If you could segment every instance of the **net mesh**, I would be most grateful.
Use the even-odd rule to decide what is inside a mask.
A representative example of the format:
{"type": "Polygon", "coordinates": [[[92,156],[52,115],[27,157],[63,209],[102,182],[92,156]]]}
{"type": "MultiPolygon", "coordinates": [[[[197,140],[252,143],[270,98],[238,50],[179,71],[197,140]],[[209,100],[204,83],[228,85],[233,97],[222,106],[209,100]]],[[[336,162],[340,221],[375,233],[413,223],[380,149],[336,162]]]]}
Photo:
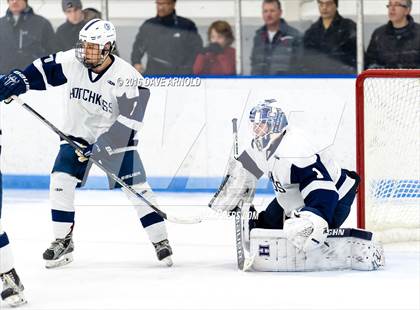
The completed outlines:
{"type": "Polygon", "coordinates": [[[365,201],[365,214],[366,228],[375,231],[380,239],[386,242],[420,240],[420,124],[420,78],[367,78],[364,83],[364,99],[365,131],[364,135],[365,143],[365,182],[366,186],[365,201]]]}

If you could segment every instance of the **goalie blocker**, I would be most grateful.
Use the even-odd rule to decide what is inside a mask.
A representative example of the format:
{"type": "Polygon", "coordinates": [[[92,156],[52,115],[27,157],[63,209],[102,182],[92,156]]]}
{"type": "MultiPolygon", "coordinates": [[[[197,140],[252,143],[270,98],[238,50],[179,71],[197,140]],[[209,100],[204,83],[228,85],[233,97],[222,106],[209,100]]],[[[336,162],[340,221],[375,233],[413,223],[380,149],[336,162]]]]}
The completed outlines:
{"type": "Polygon", "coordinates": [[[372,270],[376,270],[385,265],[385,259],[383,249],[381,244],[372,240],[372,233],[364,230],[348,228],[329,229],[327,238],[323,245],[306,253],[298,249],[290,242],[286,239],[286,235],[283,230],[271,229],[260,229],[256,228],[251,230],[250,237],[250,242],[251,268],[256,271],[321,271],[347,269],[362,270],[367,271],[372,270]]]}

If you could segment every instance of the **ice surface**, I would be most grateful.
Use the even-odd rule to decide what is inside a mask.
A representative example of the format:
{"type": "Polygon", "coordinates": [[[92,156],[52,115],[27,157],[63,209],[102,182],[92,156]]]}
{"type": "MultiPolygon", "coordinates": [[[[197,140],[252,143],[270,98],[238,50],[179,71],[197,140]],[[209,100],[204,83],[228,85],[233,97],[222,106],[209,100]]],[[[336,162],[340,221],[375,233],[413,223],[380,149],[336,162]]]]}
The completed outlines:
{"type": "MultiPolygon", "coordinates": [[[[141,226],[134,210],[120,191],[78,191],[76,197],[76,221],[74,237],[75,245],[74,262],[60,269],[46,270],[41,255],[53,239],[47,191],[22,191],[10,190],[5,192],[2,219],[2,224],[8,233],[14,252],[16,267],[25,286],[25,292],[29,303],[22,309],[53,310],[74,309],[274,309],[420,309],[420,267],[419,252],[394,250],[386,252],[386,269],[374,272],[349,271],[298,273],[273,273],[241,272],[236,269],[233,219],[214,219],[193,225],[183,225],[168,223],[169,238],[174,250],[174,267],[168,268],[157,261],[153,248],[141,226]]],[[[167,211],[185,215],[203,213],[212,194],[178,194],[158,193],[159,201],[167,211]]],[[[269,196],[258,198],[268,202],[269,196]]],[[[0,308],[5,309],[6,305],[2,303],[0,308]]]]}

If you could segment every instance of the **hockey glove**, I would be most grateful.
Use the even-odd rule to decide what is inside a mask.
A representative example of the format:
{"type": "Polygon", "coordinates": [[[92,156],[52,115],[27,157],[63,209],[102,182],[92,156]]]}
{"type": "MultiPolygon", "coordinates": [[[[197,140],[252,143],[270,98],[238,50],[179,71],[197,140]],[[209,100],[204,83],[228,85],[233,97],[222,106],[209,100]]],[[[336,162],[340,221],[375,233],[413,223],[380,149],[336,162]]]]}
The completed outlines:
{"type": "Polygon", "coordinates": [[[302,251],[307,252],[312,250],[323,245],[327,237],[328,233],[328,223],[321,217],[309,211],[303,211],[301,212],[295,212],[293,217],[285,221],[283,229],[289,242],[290,242],[297,248],[302,251]]]}
{"type": "Polygon", "coordinates": [[[242,163],[232,158],[229,162],[228,173],[227,172],[228,178],[225,185],[219,191],[215,196],[216,196],[215,200],[208,205],[215,211],[231,211],[236,208],[241,201],[244,203],[251,203],[254,197],[257,183],[257,178],[242,166],[242,163]]]}
{"type": "Polygon", "coordinates": [[[25,75],[19,70],[13,70],[10,74],[6,75],[0,75],[0,102],[7,99],[14,95],[18,96],[24,93],[29,90],[29,83],[25,75]]]}
{"type": "Polygon", "coordinates": [[[203,48],[203,52],[204,54],[209,52],[211,53],[218,54],[223,52],[223,47],[217,43],[210,43],[207,47],[203,48]]]}
{"type": "Polygon", "coordinates": [[[96,143],[86,146],[79,145],[83,148],[83,152],[79,151],[80,150],[75,150],[76,155],[77,154],[79,162],[84,162],[88,160],[93,154],[95,158],[94,159],[99,160],[103,159],[103,156],[108,152],[103,152],[104,150],[108,151],[109,156],[112,151],[113,150],[109,148],[109,143],[106,138],[106,134],[102,134],[98,139],[96,143]]]}
{"type": "Polygon", "coordinates": [[[83,150],[83,151],[77,149],[75,152],[76,153],[78,157],[78,161],[82,163],[88,160],[89,160],[89,158],[92,154],[94,145],[92,144],[93,145],[84,146],[80,145],[83,150]]]}

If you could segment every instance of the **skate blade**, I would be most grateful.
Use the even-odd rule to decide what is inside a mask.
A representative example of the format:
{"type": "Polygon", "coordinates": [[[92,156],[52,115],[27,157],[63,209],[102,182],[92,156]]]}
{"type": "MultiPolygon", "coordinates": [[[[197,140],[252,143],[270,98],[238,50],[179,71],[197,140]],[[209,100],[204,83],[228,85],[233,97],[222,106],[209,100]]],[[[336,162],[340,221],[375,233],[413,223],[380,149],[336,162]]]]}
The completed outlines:
{"type": "Polygon", "coordinates": [[[163,262],[169,267],[170,267],[174,264],[173,263],[171,256],[169,256],[167,257],[163,259],[162,258],[162,262],[163,262]]]}
{"type": "Polygon", "coordinates": [[[73,257],[71,253],[70,253],[63,255],[60,259],[54,260],[46,260],[46,268],[49,269],[60,267],[68,264],[72,262],[73,261],[73,257]]]}
{"type": "Polygon", "coordinates": [[[17,307],[27,303],[27,301],[23,295],[22,293],[14,295],[13,295],[6,298],[4,301],[5,302],[11,307],[17,307]]]}

